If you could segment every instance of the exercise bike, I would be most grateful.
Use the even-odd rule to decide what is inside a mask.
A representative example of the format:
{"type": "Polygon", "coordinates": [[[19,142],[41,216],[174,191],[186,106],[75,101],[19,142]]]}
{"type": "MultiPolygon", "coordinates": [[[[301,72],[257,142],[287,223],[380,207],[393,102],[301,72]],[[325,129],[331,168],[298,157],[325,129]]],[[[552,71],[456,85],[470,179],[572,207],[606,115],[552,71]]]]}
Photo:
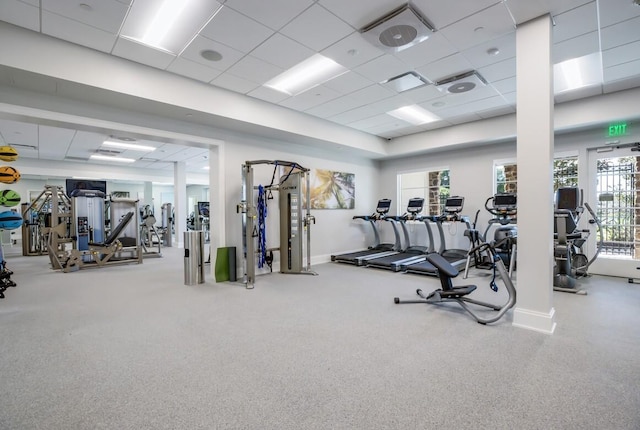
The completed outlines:
{"type": "Polygon", "coordinates": [[[416,294],[422,298],[418,300],[405,300],[401,301],[399,297],[394,297],[394,303],[398,304],[413,303],[427,303],[434,304],[446,302],[456,302],[479,323],[484,325],[496,322],[502,318],[508,310],[516,304],[516,291],[503,261],[497,253],[497,249],[505,244],[502,241],[494,244],[485,242],[468,251],[491,255],[493,276],[488,286],[495,292],[499,291],[496,282],[496,276],[500,277],[508,293],[507,301],[503,305],[498,305],[476,300],[468,296],[477,289],[477,285],[454,286],[452,280],[460,273],[439,254],[435,253],[426,255],[427,260],[437,269],[441,287],[425,295],[421,289],[416,289],[416,294]],[[498,312],[490,316],[482,316],[468,304],[489,308],[498,312]]]}

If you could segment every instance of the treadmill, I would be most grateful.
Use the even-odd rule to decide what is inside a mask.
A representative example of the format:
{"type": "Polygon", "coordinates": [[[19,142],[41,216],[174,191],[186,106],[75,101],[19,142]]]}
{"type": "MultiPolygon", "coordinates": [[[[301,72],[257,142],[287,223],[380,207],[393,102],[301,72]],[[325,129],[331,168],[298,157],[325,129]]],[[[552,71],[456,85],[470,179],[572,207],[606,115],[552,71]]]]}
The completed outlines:
{"type": "Polygon", "coordinates": [[[366,258],[371,258],[380,257],[397,253],[401,247],[399,233],[394,228],[395,236],[395,243],[380,243],[380,237],[378,229],[375,221],[384,220],[390,209],[391,203],[391,199],[381,199],[378,202],[375,212],[371,215],[364,215],[354,216],[353,219],[363,219],[371,224],[374,234],[374,245],[365,250],[335,255],[331,255],[331,261],[336,262],[351,264],[362,266],[366,258]]]}
{"type": "MultiPolygon", "coordinates": [[[[444,221],[457,222],[462,222],[466,225],[466,229],[472,229],[471,223],[468,217],[459,215],[464,205],[464,197],[456,196],[448,197],[445,203],[444,214],[439,216],[424,216],[425,222],[430,221],[435,222],[437,226],[440,240],[440,244],[438,253],[456,269],[460,271],[464,269],[466,264],[468,251],[460,249],[445,249],[445,239],[444,230],[442,225],[444,221]]],[[[438,276],[436,267],[427,261],[423,261],[412,264],[410,263],[404,263],[401,269],[409,273],[433,276],[438,276]]]]}
{"type": "Polygon", "coordinates": [[[391,255],[366,260],[365,265],[369,267],[391,270],[395,272],[400,271],[403,264],[409,264],[426,260],[426,255],[429,249],[424,246],[411,246],[409,235],[406,225],[406,221],[414,221],[420,219],[419,213],[422,212],[424,205],[424,198],[413,198],[409,200],[406,214],[401,216],[391,217],[386,217],[385,219],[394,223],[399,223],[403,231],[407,247],[401,252],[391,255]]]}

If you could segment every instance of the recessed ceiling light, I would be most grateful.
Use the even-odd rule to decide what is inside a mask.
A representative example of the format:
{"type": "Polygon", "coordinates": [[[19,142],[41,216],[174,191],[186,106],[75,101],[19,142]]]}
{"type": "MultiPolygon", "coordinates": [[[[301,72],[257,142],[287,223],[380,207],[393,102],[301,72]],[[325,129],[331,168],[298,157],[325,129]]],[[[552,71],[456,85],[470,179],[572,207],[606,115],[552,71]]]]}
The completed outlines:
{"type": "Polygon", "coordinates": [[[90,159],[95,160],[106,161],[110,161],[124,163],[132,163],[136,161],[135,159],[119,157],[94,154],[90,156],[90,159]]]}
{"type": "Polygon", "coordinates": [[[264,84],[265,86],[287,94],[293,96],[297,95],[348,72],[346,68],[331,59],[320,54],[316,54],[277,76],[264,84]]]}
{"type": "Polygon", "coordinates": [[[488,55],[493,56],[499,55],[500,51],[498,48],[494,47],[492,48],[491,48],[486,51],[488,55]]]}
{"type": "Polygon", "coordinates": [[[93,9],[91,5],[84,3],[80,3],[78,7],[86,11],[92,11],[93,9]]]}
{"type": "Polygon", "coordinates": [[[209,61],[213,61],[216,62],[222,60],[223,57],[222,54],[214,50],[207,49],[200,52],[201,57],[209,61]]]}
{"type": "Polygon", "coordinates": [[[210,0],[137,0],[132,3],[120,34],[123,37],[156,49],[179,55],[184,49],[218,12],[222,7],[219,2],[210,0]]]}
{"type": "Polygon", "coordinates": [[[151,146],[141,145],[128,143],[120,142],[109,140],[105,140],[103,143],[104,146],[111,147],[119,148],[137,151],[148,152],[155,151],[156,148],[151,146]]]}
{"type": "Polygon", "coordinates": [[[420,125],[441,120],[438,116],[417,105],[409,105],[388,112],[386,113],[394,117],[415,125],[420,125]]]}

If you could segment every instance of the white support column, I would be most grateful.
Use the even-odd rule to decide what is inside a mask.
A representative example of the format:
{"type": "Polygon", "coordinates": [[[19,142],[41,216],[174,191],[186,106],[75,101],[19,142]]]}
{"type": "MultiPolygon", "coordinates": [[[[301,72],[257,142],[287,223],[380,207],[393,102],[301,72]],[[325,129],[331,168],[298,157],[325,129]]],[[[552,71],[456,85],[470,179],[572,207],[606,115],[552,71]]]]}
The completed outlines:
{"type": "Polygon", "coordinates": [[[517,303],[514,313],[513,325],[545,333],[552,334],[556,327],[553,304],[553,177],[554,121],[553,66],[551,61],[552,31],[551,16],[545,15],[518,26],[516,34],[517,72],[517,153],[518,179],[518,232],[517,303]]]}
{"type": "Polygon", "coordinates": [[[184,233],[186,230],[186,219],[189,212],[187,206],[186,173],[186,167],[184,162],[174,162],[174,206],[175,242],[178,248],[184,248],[184,233]]]}
{"type": "Polygon", "coordinates": [[[226,233],[225,228],[226,222],[225,217],[226,197],[225,192],[224,161],[224,143],[218,146],[212,146],[209,151],[209,184],[210,206],[210,238],[211,272],[212,278],[215,277],[215,261],[217,248],[226,246],[226,233]]]}
{"type": "Polygon", "coordinates": [[[153,197],[153,187],[152,182],[146,181],[144,184],[144,200],[143,204],[145,205],[149,205],[152,209],[156,209],[154,208],[153,197]]]}

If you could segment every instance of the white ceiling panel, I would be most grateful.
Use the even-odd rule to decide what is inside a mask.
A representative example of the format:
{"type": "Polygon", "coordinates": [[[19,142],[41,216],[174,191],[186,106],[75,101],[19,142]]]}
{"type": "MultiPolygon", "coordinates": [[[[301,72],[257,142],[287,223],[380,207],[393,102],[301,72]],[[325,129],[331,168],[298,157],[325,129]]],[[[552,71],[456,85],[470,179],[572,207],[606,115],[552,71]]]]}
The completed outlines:
{"type": "Polygon", "coordinates": [[[355,68],[354,71],[374,82],[378,83],[405,73],[411,69],[404,63],[391,55],[386,54],[355,68]]]}
{"type": "Polygon", "coordinates": [[[229,68],[229,73],[239,77],[259,84],[263,84],[284,71],[285,70],[257,58],[248,55],[229,68]]]}
{"type": "Polygon", "coordinates": [[[563,13],[590,2],[595,2],[595,0],[514,0],[506,0],[506,4],[515,19],[517,24],[521,24],[527,21],[549,13],[553,16],[559,14],[563,13]]]}
{"type": "Polygon", "coordinates": [[[515,31],[496,39],[479,44],[462,52],[462,54],[472,65],[476,69],[490,65],[516,56],[516,34],[515,31]],[[497,49],[499,51],[497,54],[493,54],[493,49],[497,49]]]}
{"type": "Polygon", "coordinates": [[[100,51],[106,52],[110,52],[117,38],[116,34],[105,31],[65,17],[44,11],[42,13],[42,32],[48,35],[100,51]]]}
{"type": "Polygon", "coordinates": [[[575,37],[598,30],[597,11],[596,3],[592,2],[558,15],[554,16],[553,39],[555,43],[561,42],[575,37]]]}
{"type": "Polygon", "coordinates": [[[413,2],[433,25],[440,30],[460,20],[465,17],[472,15],[500,2],[500,0],[457,0],[454,5],[448,0],[413,0],[413,2]]]}
{"type": "Polygon", "coordinates": [[[213,41],[202,36],[196,36],[196,37],[189,46],[185,49],[181,55],[184,58],[196,62],[205,66],[213,68],[217,70],[224,71],[241,59],[244,55],[243,53],[220,43],[213,41]],[[207,50],[212,50],[218,52],[223,57],[218,61],[213,61],[205,59],[201,55],[202,52],[207,50]]]}
{"type": "Polygon", "coordinates": [[[272,89],[268,87],[261,86],[247,93],[247,95],[271,103],[277,104],[290,97],[289,95],[272,89]]]}
{"type": "Polygon", "coordinates": [[[47,159],[58,160],[62,160],[67,152],[77,131],[73,130],[40,125],[38,130],[39,136],[39,156],[47,159]]]}
{"type": "Polygon", "coordinates": [[[178,57],[172,62],[166,70],[170,72],[174,73],[204,82],[209,82],[222,73],[222,72],[184,58],[178,57]]]}
{"type": "Polygon", "coordinates": [[[349,124],[351,127],[362,130],[365,130],[381,126],[385,126],[389,124],[396,123],[399,121],[398,119],[386,114],[379,115],[358,121],[353,122],[349,124]]]}
{"type": "Polygon", "coordinates": [[[42,9],[71,19],[116,35],[119,30],[122,22],[128,11],[128,6],[115,0],[84,0],[80,2],[76,0],[41,0],[42,9]]]}
{"type": "Polygon", "coordinates": [[[604,77],[605,81],[616,81],[629,78],[638,75],[638,70],[640,70],[640,60],[635,60],[628,62],[610,67],[604,68],[604,77]]]}
{"type": "Polygon", "coordinates": [[[229,7],[234,9],[255,20],[260,22],[274,30],[279,30],[297,16],[314,3],[314,0],[271,0],[267,1],[263,0],[226,0],[225,7],[229,7]]]}
{"type": "Polygon", "coordinates": [[[324,83],[323,85],[339,92],[342,94],[348,94],[374,84],[374,82],[362,76],[355,72],[347,72],[331,80],[324,83]]]}
{"type": "Polygon", "coordinates": [[[508,10],[504,4],[501,2],[478,13],[453,24],[441,30],[443,34],[457,49],[464,50],[476,45],[499,37],[514,31],[514,23],[508,10]]]}
{"type": "Polygon", "coordinates": [[[603,89],[604,93],[610,93],[635,88],[640,86],[640,76],[636,75],[631,77],[616,81],[611,81],[603,85],[603,89]]]}
{"type": "Polygon", "coordinates": [[[493,64],[479,69],[480,74],[489,82],[499,81],[504,79],[511,78],[516,76],[516,58],[511,58],[498,63],[493,64]]]}
{"type": "Polygon", "coordinates": [[[340,93],[327,87],[320,85],[294,97],[289,98],[280,103],[282,106],[297,110],[305,111],[309,109],[334,99],[340,96],[340,93]]]}
{"type": "Polygon", "coordinates": [[[440,32],[436,32],[429,37],[429,39],[394,54],[405,63],[413,68],[416,68],[454,54],[458,51],[440,32]]]}
{"type": "Polygon", "coordinates": [[[422,87],[403,92],[402,97],[415,103],[420,103],[428,101],[442,97],[442,92],[437,89],[434,85],[427,85],[422,87]]]}
{"type": "Polygon", "coordinates": [[[407,2],[404,0],[352,0],[348,1],[340,0],[320,0],[317,2],[349,24],[354,28],[358,30],[386,15],[390,12],[407,2]]]}
{"type": "Polygon", "coordinates": [[[562,42],[555,44],[552,49],[552,53],[553,63],[559,63],[563,61],[587,55],[599,51],[600,47],[600,43],[599,32],[595,31],[590,33],[584,34],[578,37],[566,40],[562,42]]]}
{"type": "Polygon", "coordinates": [[[511,93],[516,91],[517,82],[516,81],[516,77],[512,77],[500,80],[493,81],[492,86],[501,94],[506,94],[511,93]]]}
{"type": "Polygon", "coordinates": [[[457,116],[448,119],[447,121],[451,124],[457,125],[458,124],[462,124],[479,120],[482,118],[480,116],[474,113],[469,113],[467,114],[461,114],[457,116]]]}
{"type": "Polygon", "coordinates": [[[322,54],[332,59],[342,65],[349,68],[354,68],[383,55],[384,53],[364,39],[359,32],[352,32],[351,34],[322,51],[322,54]]]}
{"type": "Polygon", "coordinates": [[[605,50],[618,46],[640,40],[640,16],[605,28],[601,30],[602,44],[602,49],[605,50]]]}
{"type": "Polygon", "coordinates": [[[281,33],[317,51],[322,50],[352,33],[354,29],[334,15],[329,12],[318,4],[314,4],[282,29],[281,33]]]}
{"type": "Polygon", "coordinates": [[[234,75],[230,73],[225,73],[212,80],[211,83],[212,85],[243,94],[249,93],[251,91],[259,87],[260,85],[256,83],[234,75]]]}
{"type": "Polygon", "coordinates": [[[369,105],[366,105],[329,117],[330,120],[344,125],[352,123],[356,121],[362,120],[379,114],[378,110],[369,105]]]}
{"type": "Polygon", "coordinates": [[[232,9],[223,7],[199,34],[209,39],[214,40],[231,47],[241,52],[248,53],[270,36],[273,34],[273,30],[239,13],[232,9]]]}
{"type": "Polygon", "coordinates": [[[173,60],[174,60],[175,56],[166,52],[150,48],[127,39],[119,38],[111,54],[134,61],[142,64],[161,69],[166,69],[173,60]]]}
{"type": "Polygon", "coordinates": [[[457,75],[464,72],[473,70],[473,66],[464,56],[458,53],[442,59],[421,67],[417,68],[418,72],[433,82],[441,80],[450,76],[457,75]]]}
{"type": "Polygon", "coordinates": [[[623,21],[629,20],[629,19],[640,16],[640,9],[633,1],[625,0],[599,0],[599,17],[601,26],[605,28],[623,21]]]}
{"type": "Polygon", "coordinates": [[[0,2],[0,16],[2,20],[21,27],[27,28],[34,31],[40,31],[40,12],[37,4],[35,5],[30,5],[17,0],[4,0],[0,2]]]}
{"type": "Polygon", "coordinates": [[[603,64],[605,69],[622,64],[634,61],[638,58],[638,52],[640,52],[640,41],[636,41],[631,43],[619,46],[602,52],[603,64]]]}
{"type": "Polygon", "coordinates": [[[18,144],[38,147],[38,125],[26,123],[10,120],[0,119],[0,136],[2,137],[3,143],[10,144],[18,144]]]}
{"type": "Polygon", "coordinates": [[[291,39],[278,33],[276,33],[251,52],[251,56],[260,59],[283,69],[287,69],[301,62],[315,54],[314,51],[291,39]]]}
{"type": "Polygon", "coordinates": [[[484,111],[481,111],[474,113],[478,116],[484,119],[501,116],[515,113],[517,109],[513,106],[509,106],[499,107],[484,111]]]}

